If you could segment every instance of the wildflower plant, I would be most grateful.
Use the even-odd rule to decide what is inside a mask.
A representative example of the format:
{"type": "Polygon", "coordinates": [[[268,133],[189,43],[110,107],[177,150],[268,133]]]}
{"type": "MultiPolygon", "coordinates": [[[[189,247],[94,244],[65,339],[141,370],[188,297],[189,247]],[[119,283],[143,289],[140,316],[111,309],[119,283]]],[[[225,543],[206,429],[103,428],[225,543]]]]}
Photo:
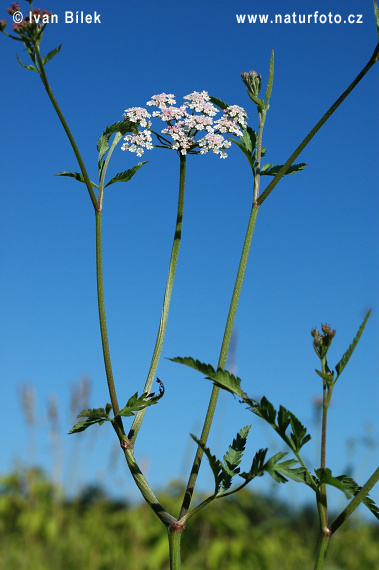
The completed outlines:
{"type": "MultiPolygon", "coordinates": [[[[13,24],[14,35],[6,32],[6,20],[0,21],[0,31],[10,38],[23,43],[32,62],[28,67],[18,60],[25,69],[37,72],[66,133],[77,160],[81,172],[61,172],[57,175],[71,177],[86,186],[95,213],[97,301],[105,371],[111,403],[106,403],[105,408],[83,409],[70,433],[80,432],[95,424],[110,423],[115,431],[131,474],[143,497],[167,529],[169,542],[170,568],[179,569],[181,564],[181,537],[188,521],[199,511],[215,500],[235,493],[256,478],[268,473],[278,484],[290,480],[307,485],[315,494],[320,526],[319,546],[316,554],[315,569],[323,568],[330,538],[361,502],[379,519],[379,509],[367,495],[379,478],[379,467],[362,487],[345,475],[335,476],[325,462],[327,414],[333,389],[354,351],[369,317],[368,312],[352,343],[332,371],[326,358],[335,333],[328,325],[322,325],[321,332],[312,329],[313,345],[322,370],[315,370],[322,381],[323,413],[320,467],[313,470],[306,464],[301,451],[311,436],[296,416],[283,406],[277,410],[265,396],[259,402],[248,396],[241,387],[241,380],[225,369],[228,351],[257,216],[261,206],[283,176],[300,172],[307,165],[294,162],[305,147],[371,68],[379,60],[379,42],[366,66],[302,141],[284,164],[261,163],[267,152],[263,144],[263,131],[268,112],[274,77],[274,56],[272,52],[265,96],[261,96],[262,77],[254,71],[242,73],[242,81],[257,112],[257,131],[247,124],[247,112],[239,105],[230,105],[205,91],[189,93],[178,108],[174,94],[162,93],[151,97],[144,107],[131,107],[126,109],[121,120],[105,129],[98,140],[98,182],[90,180],[77,145],[49,84],[44,66],[59,53],[61,46],[41,57],[40,46],[51,12],[32,9],[32,2],[28,0],[32,21],[27,18],[13,24]],[[252,176],[251,208],[245,237],[226,321],[217,367],[189,357],[174,357],[172,361],[191,367],[213,382],[213,388],[200,437],[193,435],[197,448],[178,517],[170,513],[159,502],[138,464],[134,452],[137,437],[147,408],[158,403],[164,395],[164,383],[158,379],[159,394],[152,392],[165,335],[182,233],[187,155],[214,153],[225,160],[233,145],[241,150],[247,160],[252,176]],[[145,151],[157,148],[174,150],[179,157],[179,191],[173,242],[161,316],[149,371],[141,395],[135,390],[124,406],[119,406],[113,374],[108,338],[104,296],[102,252],[102,217],[104,209],[104,189],[117,182],[129,182],[146,162],[141,162],[105,181],[113,151],[122,140],[121,149],[143,157],[145,151]],[[294,456],[288,460],[286,451],[267,458],[268,449],[259,449],[254,456],[249,470],[241,472],[240,466],[251,426],[245,426],[239,431],[221,461],[212,454],[207,444],[220,389],[233,393],[261,420],[267,422],[284,442],[294,456]],[[205,453],[214,476],[214,492],[195,508],[191,506],[199,469],[205,453]],[[331,524],[328,518],[327,485],[334,486],[352,499],[349,504],[331,524]],[[270,176],[272,180],[261,193],[262,176],[270,176]],[[125,429],[124,420],[133,417],[132,425],[125,429]],[[232,488],[232,483],[238,479],[240,483],[232,488]]],[[[11,16],[20,9],[16,2],[7,10],[11,16]]],[[[375,16],[379,31],[379,11],[374,1],[375,16]]]]}

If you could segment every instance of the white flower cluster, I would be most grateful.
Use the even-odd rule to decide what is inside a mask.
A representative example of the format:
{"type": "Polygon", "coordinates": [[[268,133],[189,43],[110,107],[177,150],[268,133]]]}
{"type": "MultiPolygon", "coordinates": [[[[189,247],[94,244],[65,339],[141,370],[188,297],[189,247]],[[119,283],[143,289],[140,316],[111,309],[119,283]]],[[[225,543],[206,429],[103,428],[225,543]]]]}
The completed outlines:
{"type": "Polygon", "coordinates": [[[227,107],[224,111],[224,115],[216,121],[212,118],[220,111],[210,101],[208,93],[204,91],[200,93],[196,91],[184,97],[184,105],[175,108],[176,101],[174,95],[164,93],[153,96],[147,105],[158,109],[150,113],[144,108],[136,107],[126,109],[123,118],[139,125],[142,129],[136,134],[129,134],[125,136],[122,150],[128,150],[140,156],[144,155],[144,149],[153,149],[151,133],[156,135],[161,146],[179,151],[183,156],[190,152],[205,154],[210,151],[224,158],[228,157],[225,151],[232,143],[224,138],[223,134],[232,134],[236,136],[242,136],[241,128],[246,127],[246,119],[247,115],[244,109],[236,105],[227,107]],[[168,125],[160,131],[162,135],[155,133],[151,128],[152,124],[151,117],[160,119],[168,125]],[[203,137],[195,140],[196,135],[202,131],[206,133],[203,137]],[[161,135],[170,136],[173,142],[167,139],[161,135]]]}

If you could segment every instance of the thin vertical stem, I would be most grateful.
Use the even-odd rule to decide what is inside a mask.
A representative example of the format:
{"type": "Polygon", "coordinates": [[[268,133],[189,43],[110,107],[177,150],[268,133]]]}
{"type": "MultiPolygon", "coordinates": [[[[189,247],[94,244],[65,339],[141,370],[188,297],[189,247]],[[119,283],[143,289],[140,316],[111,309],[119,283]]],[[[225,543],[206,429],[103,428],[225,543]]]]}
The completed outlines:
{"type": "MultiPolygon", "coordinates": [[[[157,336],[150,367],[144,389],[144,392],[150,393],[160,358],[167,326],[168,316],[175,275],[179,253],[183,220],[184,200],[186,165],[186,155],[180,155],[179,194],[175,229],[167,280],[160,321],[157,336]]],[[[129,440],[134,444],[143,420],[146,408],[137,412],[128,436],[129,440]]]]}
{"type": "MultiPolygon", "coordinates": [[[[225,366],[238,305],[245,273],[257,216],[259,208],[258,200],[260,183],[260,170],[262,138],[266,112],[258,110],[259,126],[257,141],[257,167],[254,176],[253,201],[237,274],[225,327],[218,363],[218,368],[224,369],[225,366]]],[[[190,474],[182,504],[179,519],[186,515],[189,509],[196,483],[203,455],[202,447],[198,446],[190,474]]],[[[214,415],[220,390],[217,386],[213,386],[209,403],[200,439],[205,446],[208,438],[214,415]]]]}
{"type": "Polygon", "coordinates": [[[47,93],[56,112],[67,135],[77,160],[93,205],[96,212],[98,209],[98,203],[92,187],[92,185],[87,172],[85,166],[74,138],[55,98],[48,82],[43,63],[40,54],[38,45],[34,45],[35,52],[37,57],[40,76],[43,84],[47,93]]]}
{"type": "MultiPolygon", "coordinates": [[[[97,288],[98,306],[100,327],[104,362],[109,393],[110,395],[113,411],[115,415],[119,413],[119,407],[117,399],[112,369],[107,330],[105,308],[103,278],[102,249],[102,211],[96,213],[96,262],[97,288]]],[[[122,421],[119,416],[118,421],[119,427],[123,430],[122,421]]]]}
{"type": "MultiPolygon", "coordinates": [[[[259,207],[255,204],[253,204],[243,246],[241,257],[226,324],[218,364],[219,369],[225,367],[227,355],[242,286],[252,239],[259,207]]],[[[195,486],[203,454],[202,448],[198,446],[187,485],[179,518],[180,519],[188,512],[195,486]]],[[[213,386],[208,408],[201,435],[200,440],[205,444],[208,438],[216,406],[219,392],[219,387],[213,386]]]]}

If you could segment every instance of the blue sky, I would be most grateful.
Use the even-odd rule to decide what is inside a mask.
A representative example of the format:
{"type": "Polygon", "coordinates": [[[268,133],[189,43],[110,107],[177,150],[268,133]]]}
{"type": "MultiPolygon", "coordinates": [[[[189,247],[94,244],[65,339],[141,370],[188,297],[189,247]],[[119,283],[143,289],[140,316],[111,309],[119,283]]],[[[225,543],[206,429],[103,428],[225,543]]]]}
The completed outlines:
{"type": "MultiPolygon", "coordinates": [[[[304,449],[311,466],[318,467],[314,399],[321,394],[321,384],[314,371],[318,364],[309,330],[325,321],[338,331],[330,353],[330,364],[336,364],[353,338],[368,307],[374,310],[354,357],[336,386],[329,419],[328,463],[337,476],[355,462],[353,475],[362,484],[377,466],[378,447],[362,444],[366,435],[378,442],[378,190],[378,70],[374,67],[297,160],[309,164],[305,171],[282,180],[260,209],[236,321],[236,366],[246,392],[288,407],[307,425],[314,438],[304,449]]],[[[133,499],[138,496],[117,450],[114,434],[108,425],[76,437],[66,435],[74,421],[70,410],[70,386],[87,376],[91,384],[90,407],[104,406],[108,400],[97,319],[93,209],[84,186],[67,178],[54,178],[55,172],[78,170],[72,150],[36,73],[26,71],[17,64],[16,54],[29,65],[21,44],[1,37],[3,176],[1,303],[2,325],[1,395],[4,406],[0,421],[2,437],[0,472],[34,461],[61,476],[71,490],[89,482],[103,482],[110,491],[133,499]],[[32,431],[26,427],[18,397],[21,385],[33,385],[37,395],[36,422],[32,431]],[[53,445],[47,411],[49,397],[59,402],[59,438],[53,445]]],[[[188,92],[205,90],[229,103],[246,107],[251,128],[257,128],[256,113],[239,75],[252,69],[262,74],[265,87],[271,48],[275,51],[274,86],[264,132],[267,162],[280,165],[369,60],[377,41],[371,0],[312,2],[312,7],[288,1],[258,3],[245,1],[141,2],[75,2],[75,11],[101,14],[101,24],[64,24],[64,13],[73,5],[52,0],[46,7],[60,18],[46,29],[42,45],[43,54],[63,43],[61,52],[47,67],[49,82],[74,135],[92,179],[96,177],[97,141],[104,127],[120,119],[126,107],[143,106],[155,93],[174,93],[179,103],[188,92]],[[361,24],[237,24],[236,14],[312,14],[317,10],[321,14],[362,15],[361,24]]],[[[105,293],[111,354],[120,404],[144,386],[158,326],[175,221],[179,163],[176,153],[157,149],[144,156],[149,161],[128,184],[114,184],[105,195],[103,216],[105,293]]],[[[188,157],[183,236],[163,356],[190,356],[216,365],[251,203],[252,187],[248,164],[237,148],[232,148],[226,161],[212,155],[188,157]]],[[[194,451],[189,432],[199,435],[212,386],[200,374],[163,359],[157,371],[167,390],[164,398],[147,412],[135,453],[155,490],[177,477],[187,478],[194,451]]],[[[272,453],[282,449],[280,441],[228,393],[221,396],[209,442],[212,452],[221,457],[241,426],[252,423],[244,470],[258,448],[269,446],[272,453]]],[[[112,175],[139,162],[134,155],[115,150],[108,172],[112,175]]],[[[199,483],[203,490],[214,486],[205,461],[199,483]]],[[[282,496],[314,499],[290,484],[282,496]]],[[[256,486],[267,489],[271,482],[262,480],[256,486]]]]}

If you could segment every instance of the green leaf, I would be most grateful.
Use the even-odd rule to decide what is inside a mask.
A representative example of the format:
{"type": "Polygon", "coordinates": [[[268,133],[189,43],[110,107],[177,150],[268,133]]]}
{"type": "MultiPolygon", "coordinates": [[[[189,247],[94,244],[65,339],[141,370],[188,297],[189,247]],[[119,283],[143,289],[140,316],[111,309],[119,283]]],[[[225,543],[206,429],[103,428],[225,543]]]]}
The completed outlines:
{"type": "Polygon", "coordinates": [[[223,490],[228,490],[231,485],[231,481],[234,476],[240,472],[239,466],[244,452],[247,438],[251,425],[248,425],[240,430],[226,453],[223,458],[223,464],[225,475],[223,482],[223,490]]]}
{"type": "Polygon", "coordinates": [[[83,431],[88,428],[88,427],[97,423],[101,425],[106,421],[110,421],[109,414],[110,409],[112,408],[111,404],[107,404],[105,409],[103,408],[83,410],[77,417],[83,419],[73,426],[73,427],[69,432],[69,434],[77,433],[83,431]]]}
{"type": "Polygon", "coordinates": [[[210,100],[212,103],[213,104],[223,110],[227,109],[229,106],[227,103],[216,97],[212,96],[210,96],[210,100]]]}
{"type": "Polygon", "coordinates": [[[269,102],[271,95],[273,83],[274,69],[274,50],[272,50],[270,59],[269,74],[266,90],[266,108],[267,110],[269,106],[269,102]]]}
{"type": "Polygon", "coordinates": [[[293,459],[281,461],[287,454],[286,452],[280,452],[273,456],[265,463],[266,454],[268,450],[267,449],[261,449],[255,454],[250,472],[240,474],[241,477],[248,481],[249,481],[255,477],[263,476],[266,471],[276,482],[284,483],[291,479],[297,482],[305,482],[306,478],[304,467],[294,467],[298,464],[297,460],[293,459]]]}
{"type": "Polygon", "coordinates": [[[263,476],[265,471],[264,467],[265,463],[264,464],[265,459],[268,449],[260,449],[255,455],[249,472],[240,474],[241,477],[247,480],[251,480],[255,477],[259,477],[263,476]]]}
{"type": "Polygon", "coordinates": [[[139,397],[137,392],[132,396],[129,399],[125,407],[121,409],[119,413],[115,417],[121,416],[124,417],[134,416],[136,412],[146,408],[147,407],[156,404],[164,394],[164,387],[163,382],[158,379],[156,380],[159,384],[159,394],[155,395],[154,393],[147,394],[146,392],[139,397]]]}
{"type": "Polygon", "coordinates": [[[253,405],[251,411],[269,423],[275,430],[277,427],[275,423],[276,417],[276,411],[273,405],[268,401],[266,397],[262,397],[261,402],[253,405]]]}
{"type": "Polygon", "coordinates": [[[204,452],[207,458],[215,479],[215,496],[219,491],[223,481],[226,474],[223,466],[221,461],[217,459],[214,455],[212,455],[208,447],[207,447],[202,443],[200,441],[197,437],[192,434],[190,434],[194,440],[204,452]]]}
{"type": "MultiPolygon", "coordinates": [[[[85,181],[83,175],[80,173],[74,172],[76,173],[74,173],[63,171],[63,172],[55,174],[57,176],[64,176],[71,177],[80,182],[85,183],[85,181]]],[[[90,181],[92,186],[96,188],[100,188],[94,182],[90,181]]]]}
{"type": "Polygon", "coordinates": [[[268,461],[265,465],[265,469],[276,482],[283,483],[288,482],[288,479],[291,479],[297,482],[305,482],[305,472],[303,467],[293,467],[298,464],[297,460],[293,459],[287,460],[281,462],[279,461],[288,454],[284,452],[279,452],[271,458],[268,461]]]}
{"type": "MultiPolygon", "coordinates": [[[[345,475],[334,477],[330,469],[323,469],[321,468],[314,471],[319,479],[319,484],[328,484],[342,491],[347,499],[350,499],[358,494],[362,487],[357,484],[355,480],[345,475]]],[[[361,501],[374,515],[379,521],[379,509],[373,500],[368,495],[361,501]]]]}
{"type": "Polygon", "coordinates": [[[256,104],[259,111],[261,111],[265,110],[265,104],[264,100],[252,94],[253,93],[249,90],[248,89],[248,94],[252,101],[256,104]]]}
{"type": "Polygon", "coordinates": [[[130,169],[129,169],[114,176],[104,187],[105,188],[116,182],[126,182],[130,180],[133,176],[143,165],[147,163],[147,161],[144,161],[139,163],[130,169]]]}
{"type": "Polygon", "coordinates": [[[99,153],[98,162],[99,180],[102,172],[103,164],[103,158],[107,151],[109,147],[109,140],[112,135],[113,134],[118,132],[122,135],[124,135],[128,132],[137,132],[138,128],[135,123],[128,120],[117,122],[107,127],[98,140],[97,149],[99,153]]]}
{"type": "Polygon", "coordinates": [[[316,369],[315,370],[315,371],[322,379],[326,381],[329,386],[333,381],[334,373],[332,370],[330,374],[323,373],[320,371],[316,369]]]}
{"type": "Polygon", "coordinates": [[[27,66],[22,63],[17,54],[16,53],[16,57],[19,63],[24,69],[36,71],[38,72],[38,69],[34,66],[33,65],[27,66]]]}
{"type": "Polygon", "coordinates": [[[293,449],[297,452],[300,451],[301,447],[311,439],[310,435],[306,433],[307,429],[301,423],[290,411],[289,413],[291,426],[293,431],[290,435],[290,437],[294,445],[293,449]]]}
{"type": "Polygon", "coordinates": [[[61,50],[62,44],[57,48],[56,48],[48,53],[43,59],[42,61],[44,65],[47,63],[61,50]]]}
{"type": "Polygon", "coordinates": [[[347,364],[353,352],[359,341],[365,327],[368,319],[371,313],[371,310],[369,310],[366,315],[353,341],[336,366],[337,378],[336,376],[335,383],[339,377],[347,364]]]}
{"type": "Polygon", "coordinates": [[[195,360],[191,357],[176,357],[169,360],[191,367],[205,375],[207,379],[212,380],[216,386],[235,394],[242,398],[246,396],[240,387],[241,379],[236,377],[226,370],[219,368],[216,371],[211,365],[202,363],[198,360],[195,360]]]}
{"type": "MultiPolygon", "coordinates": [[[[280,165],[272,166],[272,164],[266,164],[261,167],[261,175],[266,175],[275,176],[280,170],[283,166],[284,165],[280,165]]],[[[306,163],[301,163],[290,166],[285,173],[285,175],[293,174],[300,171],[304,169],[307,165],[306,163]]]]}
{"type": "MultiPolygon", "coordinates": [[[[306,429],[296,417],[292,413],[282,406],[280,406],[278,416],[278,421],[276,422],[277,413],[273,405],[264,396],[260,403],[256,402],[252,404],[250,410],[271,425],[289,447],[294,451],[299,451],[304,444],[308,442],[311,438],[306,429]],[[292,431],[289,435],[285,434],[289,425],[291,425],[292,431]]],[[[244,402],[248,403],[248,399],[244,398],[244,402]]]]}
{"type": "Polygon", "coordinates": [[[258,134],[254,130],[249,127],[243,129],[243,135],[238,139],[230,138],[230,140],[240,148],[247,158],[249,162],[250,166],[253,171],[256,165],[256,157],[254,151],[256,147],[258,134]]]}

